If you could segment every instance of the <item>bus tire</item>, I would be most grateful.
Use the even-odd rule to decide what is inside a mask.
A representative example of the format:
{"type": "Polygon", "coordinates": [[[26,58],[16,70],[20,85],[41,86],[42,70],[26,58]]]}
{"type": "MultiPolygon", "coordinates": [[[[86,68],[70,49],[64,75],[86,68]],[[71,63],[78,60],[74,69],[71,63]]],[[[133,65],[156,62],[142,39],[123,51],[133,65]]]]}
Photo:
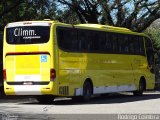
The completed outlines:
{"type": "Polygon", "coordinates": [[[93,89],[92,84],[91,82],[87,80],[87,82],[86,80],[83,86],[83,93],[82,100],[85,102],[87,102],[91,100],[92,95],[93,91],[92,93],[93,89]]]}
{"type": "Polygon", "coordinates": [[[141,79],[139,82],[139,90],[133,92],[133,95],[136,96],[142,96],[144,91],[146,87],[146,84],[144,79],[141,79]]]}
{"type": "Polygon", "coordinates": [[[53,102],[54,98],[54,96],[48,95],[43,95],[41,96],[36,96],[37,101],[41,104],[49,104],[53,102]]]}

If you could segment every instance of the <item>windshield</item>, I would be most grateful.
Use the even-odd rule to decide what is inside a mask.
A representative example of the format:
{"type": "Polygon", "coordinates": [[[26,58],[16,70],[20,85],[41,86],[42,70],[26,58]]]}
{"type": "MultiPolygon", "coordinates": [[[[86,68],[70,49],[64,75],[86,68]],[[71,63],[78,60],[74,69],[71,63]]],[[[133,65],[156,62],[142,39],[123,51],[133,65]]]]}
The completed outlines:
{"type": "Polygon", "coordinates": [[[6,40],[8,44],[30,44],[45,43],[49,41],[50,31],[50,26],[23,26],[19,27],[11,27],[6,29],[6,40]]]}

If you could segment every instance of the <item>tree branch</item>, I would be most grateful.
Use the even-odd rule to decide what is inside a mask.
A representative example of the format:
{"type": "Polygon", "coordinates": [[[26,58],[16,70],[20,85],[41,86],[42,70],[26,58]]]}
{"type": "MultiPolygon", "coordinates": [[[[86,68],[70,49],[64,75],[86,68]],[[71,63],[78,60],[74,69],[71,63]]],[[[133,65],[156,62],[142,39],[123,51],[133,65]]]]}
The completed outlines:
{"type": "Polygon", "coordinates": [[[124,5],[125,4],[121,3],[121,0],[117,0],[117,5],[118,9],[117,16],[117,21],[116,26],[122,26],[123,21],[124,23],[125,15],[125,11],[123,7],[124,5]]]}
{"type": "Polygon", "coordinates": [[[104,13],[104,16],[103,16],[105,19],[107,24],[110,25],[114,26],[114,24],[113,20],[111,16],[111,9],[110,9],[108,4],[106,4],[108,3],[100,0],[99,3],[101,5],[103,13],[104,13]]]}
{"type": "Polygon", "coordinates": [[[150,24],[157,19],[160,18],[160,10],[158,13],[159,8],[155,8],[157,9],[153,10],[151,14],[146,18],[139,18],[139,20],[135,23],[136,24],[132,26],[135,30],[136,28],[136,31],[142,32],[145,28],[149,27],[150,24]]]}

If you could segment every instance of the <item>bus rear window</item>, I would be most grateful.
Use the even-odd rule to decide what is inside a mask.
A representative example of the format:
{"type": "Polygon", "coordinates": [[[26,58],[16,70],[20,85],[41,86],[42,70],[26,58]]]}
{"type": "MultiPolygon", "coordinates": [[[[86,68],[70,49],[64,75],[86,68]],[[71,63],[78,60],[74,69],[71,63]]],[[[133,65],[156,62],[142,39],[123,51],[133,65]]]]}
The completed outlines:
{"type": "Polygon", "coordinates": [[[49,41],[50,31],[50,26],[23,26],[19,27],[11,27],[6,29],[6,40],[8,44],[31,44],[46,43],[49,41]]]}

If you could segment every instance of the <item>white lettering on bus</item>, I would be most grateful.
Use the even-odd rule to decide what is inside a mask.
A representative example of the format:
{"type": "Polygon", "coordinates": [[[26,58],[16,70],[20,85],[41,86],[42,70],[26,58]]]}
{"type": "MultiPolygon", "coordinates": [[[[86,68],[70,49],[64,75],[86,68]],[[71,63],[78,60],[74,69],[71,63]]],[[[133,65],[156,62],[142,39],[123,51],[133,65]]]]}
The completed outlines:
{"type": "Polygon", "coordinates": [[[14,35],[17,36],[36,36],[35,31],[36,30],[24,30],[21,28],[16,28],[14,31],[14,35]]]}

